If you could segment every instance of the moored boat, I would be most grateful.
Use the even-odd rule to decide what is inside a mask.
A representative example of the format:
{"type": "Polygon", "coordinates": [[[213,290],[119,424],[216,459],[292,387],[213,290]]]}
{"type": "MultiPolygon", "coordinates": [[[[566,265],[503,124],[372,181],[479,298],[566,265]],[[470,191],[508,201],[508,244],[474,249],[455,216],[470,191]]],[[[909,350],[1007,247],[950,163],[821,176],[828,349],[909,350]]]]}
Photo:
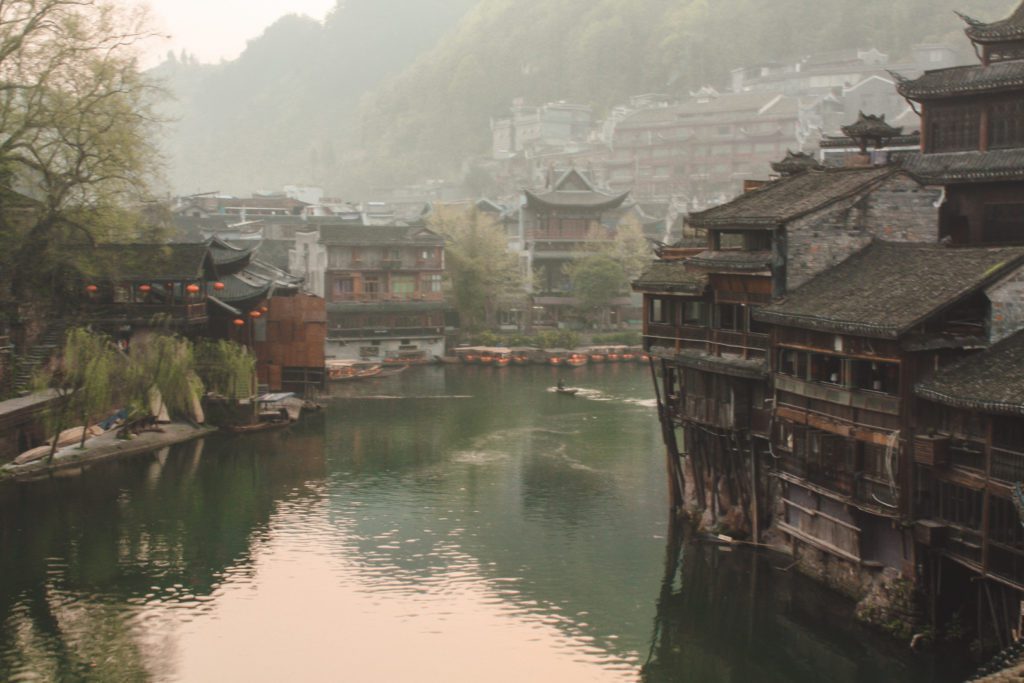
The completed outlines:
{"type": "Polygon", "coordinates": [[[605,347],[597,346],[592,346],[587,348],[587,352],[590,362],[597,363],[605,363],[607,351],[605,347]]]}
{"type": "Polygon", "coordinates": [[[476,364],[480,362],[481,347],[460,347],[453,350],[456,357],[466,364],[476,364]]]}
{"type": "Polygon", "coordinates": [[[574,351],[569,354],[565,360],[566,364],[573,367],[581,367],[585,365],[590,361],[587,353],[579,351],[574,351]]]}
{"type": "Polygon", "coordinates": [[[531,363],[531,355],[536,352],[536,349],[529,347],[517,347],[510,349],[511,363],[513,364],[523,366],[531,363]]]}
{"type": "Polygon", "coordinates": [[[363,379],[379,375],[382,370],[380,362],[370,361],[340,360],[328,360],[325,365],[328,381],[348,381],[358,379],[363,379]]]}
{"type": "Polygon", "coordinates": [[[566,362],[571,352],[565,349],[550,349],[545,351],[545,359],[547,364],[554,366],[562,366],[567,364],[566,362]]]}

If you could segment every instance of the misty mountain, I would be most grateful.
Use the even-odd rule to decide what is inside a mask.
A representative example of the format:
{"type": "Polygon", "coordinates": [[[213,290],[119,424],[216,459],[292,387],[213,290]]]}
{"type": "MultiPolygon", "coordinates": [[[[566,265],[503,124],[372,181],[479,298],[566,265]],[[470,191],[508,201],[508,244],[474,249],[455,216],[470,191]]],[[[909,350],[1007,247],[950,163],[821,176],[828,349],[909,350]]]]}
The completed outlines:
{"type": "Polygon", "coordinates": [[[426,177],[457,177],[465,157],[488,150],[490,118],[506,115],[512,99],[520,96],[530,103],[565,100],[594,104],[599,113],[637,93],[654,92],[682,95],[705,84],[724,86],[732,68],[765,62],[795,60],[814,52],[874,46],[898,60],[916,43],[941,40],[968,50],[955,8],[985,19],[1003,18],[1017,3],[1013,0],[620,0],[353,0],[334,12],[324,24],[289,16],[271,27],[234,62],[211,67],[170,61],[160,68],[179,95],[181,120],[173,140],[173,185],[177,190],[214,189],[244,191],[292,182],[321,184],[332,192],[360,193],[375,185],[394,185],[426,177]]]}
{"type": "Polygon", "coordinates": [[[347,149],[351,149],[359,99],[382,81],[399,73],[450,30],[475,0],[341,0],[323,23],[297,15],[283,17],[250,43],[238,59],[214,65],[199,64],[187,56],[171,56],[151,72],[172,95],[163,112],[170,121],[164,147],[168,162],[167,180],[172,192],[218,191],[243,193],[262,188],[278,189],[285,183],[314,183],[336,188],[347,149]]]}

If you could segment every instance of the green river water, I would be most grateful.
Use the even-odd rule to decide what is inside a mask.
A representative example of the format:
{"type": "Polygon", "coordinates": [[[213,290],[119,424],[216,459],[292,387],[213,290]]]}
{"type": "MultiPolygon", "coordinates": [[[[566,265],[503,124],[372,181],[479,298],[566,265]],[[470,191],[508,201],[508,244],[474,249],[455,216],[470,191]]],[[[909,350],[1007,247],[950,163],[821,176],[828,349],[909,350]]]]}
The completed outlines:
{"type": "Polygon", "coordinates": [[[956,681],[966,675],[963,666],[921,655],[851,623],[852,605],[788,570],[788,558],[677,542],[669,531],[663,454],[649,376],[642,365],[611,365],[578,369],[443,367],[415,368],[395,377],[335,386],[325,409],[286,431],[248,436],[220,436],[43,482],[0,488],[0,681],[552,681],[830,681],[956,681]],[[550,392],[558,377],[583,390],[573,398],[550,392]]]}

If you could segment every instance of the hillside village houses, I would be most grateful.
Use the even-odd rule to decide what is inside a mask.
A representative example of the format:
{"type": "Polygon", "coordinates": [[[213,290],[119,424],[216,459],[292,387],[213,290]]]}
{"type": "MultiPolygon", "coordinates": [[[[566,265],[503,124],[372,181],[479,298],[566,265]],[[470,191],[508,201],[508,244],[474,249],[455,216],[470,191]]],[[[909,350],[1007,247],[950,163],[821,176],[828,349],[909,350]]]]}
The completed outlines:
{"type": "Polygon", "coordinates": [[[828,168],[806,155],[790,154],[775,167],[780,177],[717,207],[688,215],[687,224],[705,243],[663,249],[659,260],[634,285],[645,297],[645,344],[659,367],[656,382],[675,503],[698,512],[706,528],[724,528],[791,549],[800,568],[860,601],[859,617],[884,627],[945,623],[953,613],[976,615],[970,626],[980,637],[1011,643],[1024,602],[1024,539],[1019,494],[1024,472],[1024,425],[1021,421],[1024,246],[1024,13],[1024,2],[1009,18],[991,24],[965,19],[981,64],[930,70],[913,79],[898,78],[898,90],[922,115],[919,149],[912,152],[889,150],[890,141],[906,148],[903,131],[878,116],[858,116],[834,148],[851,150],[828,168]]]}

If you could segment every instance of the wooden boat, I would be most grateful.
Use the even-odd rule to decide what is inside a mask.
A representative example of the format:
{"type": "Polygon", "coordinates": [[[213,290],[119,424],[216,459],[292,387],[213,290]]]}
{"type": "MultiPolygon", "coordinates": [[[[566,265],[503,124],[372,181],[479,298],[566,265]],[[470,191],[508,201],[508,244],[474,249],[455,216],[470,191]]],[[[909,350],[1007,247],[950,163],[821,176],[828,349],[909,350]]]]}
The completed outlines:
{"type": "Polygon", "coordinates": [[[562,395],[574,396],[578,393],[579,389],[562,387],[556,387],[555,393],[562,395]]]}
{"type": "Polygon", "coordinates": [[[494,361],[494,354],[493,349],[486,347],[480,348],[479,361],[480,365],[492,365],[494,361]]]}
{"type": "Polygon", "coordinates": [[[221,428],[225,432],[237,434],[251,433],[275,430],[284,428],[290,426],[293,422],[286,420],[279,420],[271,421],[261,421],[251,424],[226,426],[221,428]]]}
{"type": "Polygon", "coordinates": [[[590,361],[587,353],[575,351],[568,355],[565,361],[566,364],[573,367],[581,367],[585,365],[590,361]]]}
{"type": "Polygon", "coordinates": [[[325,363],[328,381],[347,381],[359,379],[363,379],[379,375],[382,371],[382,367],[380,363],[372,361],[338,360],[330,360],[325,363]]]}
{"type": "Polygon", "coordinates": [[[571,352],[565,349],[550,349],[545,352],[545,362],[550,365],[555,366],[561,366],[566,365],[566,362],[571,352]]]}
{"type": "Polygon", "coordinates": [[[626,347],[622,346],[611,346],[607,348],[607,353],[606,357],[609,362],[619,362],[624,359],[623,357],[626,347]]]}
{"type": "Polygon", "coordinates": [[[587,348],[587,353],[591,362],[596,363],[604,363],[607,358],[607,351],[605,347],[595,346],[587,348]]]}
{"type": "Polygon", "coordinates": [[[510,349],[511,363],[515,365],[524,366],[531,363],[531,357],[537,350],[530,347],[518,347],[510,349]]]}
{"type": "Polygon", "coordinates": [[[392,366],[384,368],[375,376],[380,377],[388,377],[392,376],[397,375],[407,370],[410,367],[407,365],[403,365],[401,366],[392,366]]]}
{"type": "Polygon", "coordinates": [[[460,347],[453,350],[456,357],[466,364],[479,364],[482,347],[460,347]]]}

